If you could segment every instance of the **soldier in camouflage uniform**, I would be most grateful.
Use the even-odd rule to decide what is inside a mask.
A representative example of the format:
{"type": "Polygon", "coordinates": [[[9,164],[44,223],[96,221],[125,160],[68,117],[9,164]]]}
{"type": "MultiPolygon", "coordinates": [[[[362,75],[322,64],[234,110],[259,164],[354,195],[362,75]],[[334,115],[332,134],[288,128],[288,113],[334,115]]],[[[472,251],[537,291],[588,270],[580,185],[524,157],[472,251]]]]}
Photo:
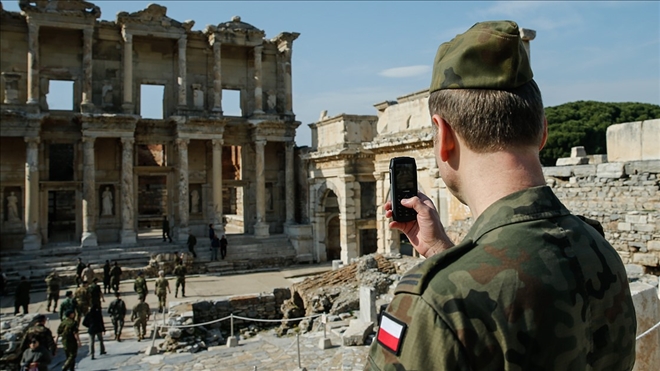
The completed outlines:
{"type": "Polygon", "coordinates": [[[59,299],[59,295],[61,283],[61,279],[55,270],[47,276],[45,280],[47,287],[47,311],[50,311],[51,303],[53,301],[53,313],[56,313],[57,309],[57,304],[59,299]]]}
{"type": "Polygon", "coordinates": [[[57,349],[55,341],[53,339],[53,335],[50,329],[46,325],[46,321],[47,319],[45,315],[38,315],[34,318],[34,322],[32,326],[30,326],[24,335],[20,348],[22,352],[26,350],[29,346],[30,340],[34,338],[38,339],[39,343],[47,349],[48,349],[53,356],[56,354],[56,349],[57,349]]]}
{"type": "Polygon", "coordinates": [[[134,282],[134,291],[138,294],[138,298],[142,298],[146,300],[146,295],[148,294],[148,290],[146,281],[143,275],[143,272],[139,272],[137,277],[134,282]]]}
{"type": "Polygon", "coordinates": [[[71,291],[66,291],[65,295],[66,299],[60,304],[60,311],[59,309],[60,320],[63,321],[66,317],[65,313],[69,310],[73,310],[75,313],[77,310],[77,303],[74,298],[73,296],[73,292],[71,291]]]}
{"type": "Polygon", "coordinates": [[[78,324],[74,319],[76,313],[72,310],[68,310],[65,314],[66,317],[60,324],[57,331],[57,337],[55,343],[61,336],[62,340],[62,344],[65,352],[66,359],[62,368],[62,371],[73,371],[74,369],[78,349],[81,345],[78,330],[78,324]]]}
{"type": "Polygon", "coordinates": [[[83,318],[89,311],[91,303],[91,296],[89,291],[89,287],[87,282],[83,282],[81,286],[77,288],[74,294],[74,298],[76,302],[76,309],[77,316],[76,318],[78,326],[83,318]]]}
{"type": "Polygon", "coordinates": [[[185,297],[185,276],[187,272],[187,271],[182,261],[179,261],[176,266],[173,272],[176,277],[177,277],[175,287],[175,299],[178,295],[179,287],[181,287],[182,298],[183,297],[185,297]]]}
{"type": "Polygon", "coordinates": [[[105,302],[103,293],[101,288],[98,284],[98,278],[94,278],[92,283],[88,288],[90,299],[91,306],[94,306],[101,307],[101,302],[105,302]]]}
{"type": "Polygon", "coordinates": [[[120,278],[121,280],[122,271],[120,267],[119,266],[117,261],[115,261],[113,266],[110,271],[110,275],[111,277],[110,281],[111,287],[115,292],[119,292],[120,278]]]}
{"type": "Polygon", "coordinates": [[[131,321],[133,321],[135,331],[139,342],[146,336],[146,332],[147,322],[150,316],[150,308],[148,304],[144,302],[144,298],[140,297],[138,302],[132,309],[131,321]]]}
{"type": "MultiPolygon", "coordinates": [[[[428,258],[404,276],[395,291],[395,297],[381,316],[379,329],[366,364],[365,370],[628,370],[634,366],[636,319],[625,270],[619,255],[597,230],[577,216],[573,216],[546,185],[538,155],[547,138],[547,129],[540,92],[532,77],[531,67],[516,24],[508,21],[478,23],[465,33],[439,47],[434,66],[429,101],[435,137],[434,150],[439,171],[448,189],[472,211],[475,222],[462,242],[456,245],[447,236],[432,201],[423,194],[401,201],[402,205],[418,212],[416,220],[409,222],[391,222],[390,227],[404,232],[418,252],[428,258]]],[[[392,203],[386,202],[386,217],[392,217],[392,203]]]]}
{"type": "Polygon", "coordinates": [[[120,339],[124,324],[124,320],[126,312],[126,306],[124,302],[121,298],[119,292],[115,292],[116,299],[111,302],[108,308],[108,313],[110,314],[114,330],[115,340],[121,343],[121,339],[120,339]]]}
{"type": "Polygon", "coordinates": [[[159,310],[158,308],[159,313],[163,313],[165,306],[166,308],[166,304],[167,292],[171,293],[168,280],[164,276],[164,271],[160,270],[159,273],[159,277],[155,283],[155,289],[159,302],[159,310]]]}

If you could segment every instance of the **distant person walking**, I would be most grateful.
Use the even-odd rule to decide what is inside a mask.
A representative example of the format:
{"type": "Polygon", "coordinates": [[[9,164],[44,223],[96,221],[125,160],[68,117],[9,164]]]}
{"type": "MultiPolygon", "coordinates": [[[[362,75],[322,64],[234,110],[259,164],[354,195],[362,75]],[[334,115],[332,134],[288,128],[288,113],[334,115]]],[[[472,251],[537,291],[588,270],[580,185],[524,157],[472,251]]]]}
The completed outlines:
{"type": "Polygon", "coordinates": [[[111,272],[111,266],[109,260],[106,260],[105,264],[103,267],[103,290],[104,294],[108,294],[110,293],[111,285],[110,283],[111,279],[110,270],[111,272]]]}
{"type": "Polygon", "coordinates": [[[209,224],[209,238],[211,242],[212,242],[215,236],[216,236],[215,231],[213,228],[213,223],[209,224]]]}
{"type": "Polygon", "coordinates": [[[57,313],[57,306],[59,298],[61,282],[61,279],[56,271],[54,271],[45,278],[46,286],[47,302],[47,311],[50,312],[51,303],[53,303],[53,313],[57,313]]]}
{"type": "Polygon", "coordinates": [[[106,352],[103,340],[103,335],[105,335],[106,329],[104,323],[102,312],[100,306],[93,305],[89,313],[84,318],[83,325],[88,328],[88,332],[90,339],[90,349],[91,359],[94,360],[95,358],[95,340],[98,340],[100,344],[100,355],[106,354],[106,352]]]}
{"type": "Polygon", "coordinates": [[[165,273],[161,270],[158,274],[159,274],[159,278],[155,282],[155,289],[158,299],[159,303],[159,307],[158,312],[162,314],[166,306],[166,301],[168,292],[171,293],[171,289],[170,289],[168,280],[164,277],[165,273]]]}
{"type": "Polygon", "coordinates": [[[88,284],[85,281],[81,286],[75,290],[74,296],[76,303],[77,321],[78,326],[84,317],[89,311],[91,304],[91,297],[88,284]]]}
{"type": "Polygon", "coordinates": [[[108,309],[108,313],[110,314],[113,326],[115,338],[113,339],[121,343],[121,335],[124,325],[124,320],[126,313],[126,306],[124,302],[121,298],[119,292],[115,292],[116,299],[111,302],[108,309]]]}
{"type": "Polygon", "coordinates": [[[101,302],[105,302],[103,293],[102,292],[101,288],[98,284],[98,279],[94,278],[92,283],[88,288],[91,301],[91,306],[94,306],[101,307],[101,302]]]}
{"type": "Polygon", "coordinates": [[[111,270],[110,269],[111,283],[111,287],[112,289],[115,293],[119,291],[119,288],[122,272],[121,268],[119,266],[117,261],[115,261],[113,266],[111,270]]]}
{"type": "Polygon", "coordinates": [[[176,281],[175,290],[175,299],[178,295],[179,287],[181,287],[182,298],[183,297],[185,297],[185,278],[187,271],[185,267],[181,261],[175,268],[173,273],[177,277],[176,281]]]}
{"type": "Polygon", "coordinates": [[[228,242],[225,235],[224,234],[220,240],[220,247],[221,259],[222,257],[223,261],[227,254],[227,248],[228,242]]]}
{"type": "Polygon", "coordinates": [[[170,235],[170,227],[169,222],[167,216],[163,216],[162,227],[162,234],[164,242],[169,239],[170,244],[172,241],[172,239],[170,235]]]}
{"type": "Polygon", "coordinates": [[[76,281],[77,287],[81,287],[80,286],[82,282],[82,273],[83,271],[86,267],[87,266],[83,263],[81,258],[77,258],[76,273],[76,281]]]}
{"type": "Polygon", "coordinates": [[[140,297],[146,300],[146,297],[148,293],[148,289],[146,281],[144,277],[143,272],[139,272],[137,277],[134,282],[134,290],[138,295],[139,299],[140,297]]]}
{"type": "Polygon", "coordinates": [[[195,251],[194,248],[197,242],[197,240],[195,236],[191,233],[189,233],[189,236],[187,241],[188,251],[192,253],[194,258],[198,257],[197,256],[195,251]]]}
{"type": "Polygon", "coordinates": [[[81,342],[79,336],[78,323],[74,320],[75,312],[72,310],[68,310],[65,314],[65,319],[60,324],[57,331],[57,336],[55,342],[61,337],[62,339],[62,343],[65,353],[66,359],[62,368],[62,371],[73,371],[74,369],[78,348],[81,347],[81,342]]]}
{"type": "Polygon", "coordinates": [[[66,317],[66,312],[69,310],[73,310],[75,313],[77,309],[77,303],[73,296],[73,292],[69,290],[65,292],[65,298],[61,304],[60,305],[59,313],[60,319],[62,322],[66,317]]]}
{"type": "Polygon", "coordinates": [[[31,284],[27,280],[25,276],[21,276],[20,281],[17,286],[15,290],[15,303],[14,301],[15,310],[14,314],[17,315],[19,312],[19,308],[23,308],[23,314],[28,314],[28,307],[30,302],[30,298],[31,284]]]}
{"type": "Polygon", "coordinates": [[[81,273],[81,276],[83,283],[91,284],[92,283],[94,278],[95,278],[95,274],[91,263],[88,263],[81,273]]]}
{"type": "Polygon", "coordinates": [[[131,319],[133,322],[135,331],[139,342],[146,336],[146,332],[147,322],[150,316],[150,307],[144,300],[141,296],[138,303],[132,308],[132,312],[131,319]]]}

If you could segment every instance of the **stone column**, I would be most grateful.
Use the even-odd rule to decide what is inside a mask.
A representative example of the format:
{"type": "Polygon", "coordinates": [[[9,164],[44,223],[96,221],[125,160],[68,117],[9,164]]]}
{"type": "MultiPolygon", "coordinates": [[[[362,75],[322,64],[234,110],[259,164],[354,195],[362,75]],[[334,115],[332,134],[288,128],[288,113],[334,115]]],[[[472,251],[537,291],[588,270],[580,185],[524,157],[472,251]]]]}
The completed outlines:
{"type": "Polygon", "coordinates": [[[81,247],[90,246],[98,246],[97,237],[95,231],[96,217],[97,212],[96,201],[97,195],[95,181],[95,158],[94,147],[95,137],[83,137],[83,189],[82,212],[83,219],[81,243],[81,247]]]}
{"type": "Polygon", "coordinates": [[[189,139],[176,138],[176,143],[178,148],[179,160],[178,174],[179,202],[179,221],[178,236],[177,238],[179,242],[186,241],[189,230],[189,182],[188,149],[189,139]]]}
{"type": "Polygon", "coordinates": [[[24,250],[36,250],[41,248],[41,236],[39,230],[39,160],[39,138],[33,137],[26,137],[25,140],[27,144],[26,153],[25,184],[25,199],[24,204],[25,210],[24,215],[26,234],[23,243],[24,250]]]}
{"type": "Polygon", "coordinates": [[[221,52],[221,43],[217,40],[212,40],[214,60],[213,68],[214,76],[213,80],[214,92],[214,101],[212,111],[217,113],[222,114],[222,75],[221,52]]]}
{"type": "Polygon", "coordinates": [[[264,113],[263,108],[263,103],[262,80],[262,46],[254,46],[254,67],[255,73],[254,77],[255,81],[255,109],[254,113],[259,114],[264,113]]]}
{"type": "Polygon", "coordinates": [[[214,229],[217,235],[221,236],[224,232],[223,217],[223,203],[222,166],[222,151],[223,139],[212,139],[213,149],[213,157],[212,161],[213,171],[213,192],[214,218],[214,229]]]}
{"type": "Polygon", "coordinates": [[[124,29],[122,29],[122,36],[124,41],[123,62],[123,89],[124,95],[122,108],[123,108],[124,113],[132,114],[134,109],[133,104],[133,60],[132,56],[133,48],[132,39],[133,35],[129,33],[124,29]]]}
{"type": "Polygon", "coordinates": [[[254,228],[256,237],[267,237],[269,234],[269,225],[266,223],[265,202],[265,150],[266,140],[256,140],[255,144],[256,146],[256,214],[257,220],[254,228]]]}
{"type": "Polygon", "coordinates": [[[295,171],[294,166],[294,142],[290,141],[285,143],[286,148],[285,153],[285,182],[286,192],[285,196],[286,204],[286,224],[295,224],[295,188],[294,175],[295,171]]]}
{"type": "Polygon", "coordinates": [[[183,36],[178,39],[178,65],[179,69],[178,86],[178,106],[187,106],[186,77],[186,52],[187,40],[186,36],[183,36]]]}
{"type": "Polygon", "coordinates": [[[121,201],[122,229],[120,233],[121,244],[136,244],[137,242],[134,220],[135,211],[134,204],[134,176],[133,172],[134,156],[134,138],[121,138],[122,150],[121,201]]]}
{"type": "Polygon", "coordinates": [[[292,79],[291,62],[292,50],[290,46],[287,46],[283,51],[283,58],[284,56],[283,65],[283,69],[284,75],[283,77],[284,81],[285,95],[285,114],[293,114],[292,103],[292,79]]]}
{"type": "Polygon", "coordinates": [[[81,104],[84,108],[93,106],[92,99],[92,77],[92,51],[94,28],[85,28],[83,31],[83,52],[82,67],[83,71],[82,88],[82,102],[81,104]]]}
{"type": "Polygon", "coordinates": [[[39,100],[40,83],[39,72],[39,26],[31,22],[28,22],[28,58],[27,62],[28,76],[28,85],[27,104],[32,104],[39,105],[39,100]]]}

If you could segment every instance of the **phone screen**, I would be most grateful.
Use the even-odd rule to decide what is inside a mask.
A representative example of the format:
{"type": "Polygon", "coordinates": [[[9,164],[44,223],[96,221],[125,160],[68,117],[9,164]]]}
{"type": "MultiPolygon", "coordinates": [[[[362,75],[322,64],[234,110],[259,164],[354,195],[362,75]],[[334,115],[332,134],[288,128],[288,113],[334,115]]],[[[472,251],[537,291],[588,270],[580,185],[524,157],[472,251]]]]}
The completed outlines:
{"type": "Polygon", "coordinates": [[[413,221],[416,217],[416,213],[413,209],[402,206],[400,200],[412,197],[417,195],[417,173],[415,159],[408,157],[398,157],[391,159],[390,165],[390,175],[392,198],[392,202],[393,220],[401,222],[413,221]]]}

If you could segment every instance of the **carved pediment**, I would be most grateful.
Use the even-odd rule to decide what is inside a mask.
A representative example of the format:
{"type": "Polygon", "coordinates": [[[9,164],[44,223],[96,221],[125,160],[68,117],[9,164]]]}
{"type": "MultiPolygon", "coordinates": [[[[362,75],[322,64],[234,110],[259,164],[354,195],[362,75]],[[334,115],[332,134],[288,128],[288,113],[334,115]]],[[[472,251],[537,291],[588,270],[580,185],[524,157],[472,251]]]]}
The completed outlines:
{"type": "Polygon", "coordinates": [[[22,11],[28,13],[48,13],[73,17],[98,18],[101,16],[101,11],[99,7],[90,2],[79,0],[25,0],[19,0],[19,6],[22,11]]]}
{"type": "Polygon", "coordinates": [[[123,12],[117,13],[117,23],[124,25],[132,24],[135,25],[141,25],[161,27],[166,29],[173,28],[179,28],[187,32],[191,30],[194,25],[194,21],[190,20],[182,23],[171,18],[166,15],[167,7],[156,4],[150,4],[143,10],[132,13],[123,12]]]}
{"type": "Polygon", "coordinates": [[[246,22],[242,22],[240,16],[234,16],[231,21],[221,23],[216,26],[210,25],[207,26],[204,32],[210,37],[218,38],[220,42],[225,43],[250,46],[261,45],[265,36],[265,32],[246,22]]]}

